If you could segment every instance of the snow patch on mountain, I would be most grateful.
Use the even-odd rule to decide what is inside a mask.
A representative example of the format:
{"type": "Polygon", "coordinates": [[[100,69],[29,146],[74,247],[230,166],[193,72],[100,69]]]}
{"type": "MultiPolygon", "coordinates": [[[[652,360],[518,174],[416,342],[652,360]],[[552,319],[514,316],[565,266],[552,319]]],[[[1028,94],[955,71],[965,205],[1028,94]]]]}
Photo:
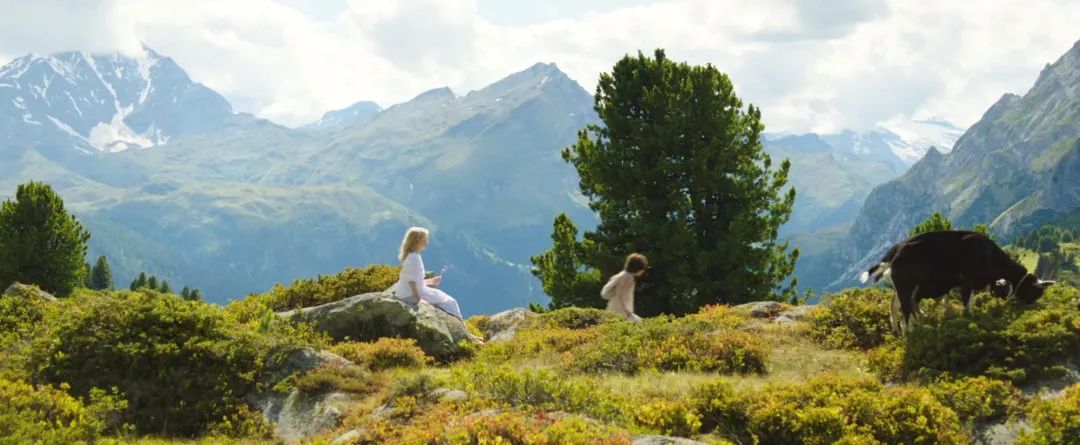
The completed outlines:
{"type": "Polygon", "coordinates": [[[930,147],[934,147],[943,153],[951,151],[956,142],[965,130],[939,118],[931,118],[923,120],[894,120],[886,123],[882,126],[900,138],[889,142],[892,151],[909,165],[913,164],[924,156],[930,147]]]}

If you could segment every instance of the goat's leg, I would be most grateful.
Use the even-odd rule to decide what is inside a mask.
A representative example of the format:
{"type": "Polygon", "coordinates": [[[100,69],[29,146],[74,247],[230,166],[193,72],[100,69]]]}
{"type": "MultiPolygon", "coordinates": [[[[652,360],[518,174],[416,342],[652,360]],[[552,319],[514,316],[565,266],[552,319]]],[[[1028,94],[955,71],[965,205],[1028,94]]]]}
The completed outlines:
{"type": "Polygon", "coordinates": [[[963,306],[964,306],[963,313],[965,316],[970,315],[971,311],[974,301],[974,295],[973,290],[969,288],[964,288],[961,293],[963,306]]]}
{"type": "Polygon", "coordinates": [[[919,311],[918,291],[919,287],[917,284],[911,293],[910,300],[910,309],[904,318],[904,334],[905,336],[913,330],[915,325],[915,319],[919,311]]]}
{"type": "Polygon", "coordinates": [[[899,294],[895,294],[892,300],[890,307],[890,325],[891,331],[895,334],[901,334],[900,327],[899,325],[901,316],[900,305],[901,305],[900,301],[899,294]]]}

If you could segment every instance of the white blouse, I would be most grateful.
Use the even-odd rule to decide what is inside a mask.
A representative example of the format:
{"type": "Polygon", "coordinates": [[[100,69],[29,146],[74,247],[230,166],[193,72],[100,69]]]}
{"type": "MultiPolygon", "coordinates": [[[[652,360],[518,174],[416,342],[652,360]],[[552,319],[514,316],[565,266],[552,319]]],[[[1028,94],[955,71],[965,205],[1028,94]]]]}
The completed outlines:
{"type": "Polygon", "coordinates": [[[415,282],[418,291],[423,295],[426,285],[424,280],[425,274],[424,264],[419,254],[415,253],[409,253],[403,262],[399,275],[399,280],[396,285],[395,291],[399,298],[409,298],[413,297],[412,291],[409,285],[410,281],[415,282]]]}

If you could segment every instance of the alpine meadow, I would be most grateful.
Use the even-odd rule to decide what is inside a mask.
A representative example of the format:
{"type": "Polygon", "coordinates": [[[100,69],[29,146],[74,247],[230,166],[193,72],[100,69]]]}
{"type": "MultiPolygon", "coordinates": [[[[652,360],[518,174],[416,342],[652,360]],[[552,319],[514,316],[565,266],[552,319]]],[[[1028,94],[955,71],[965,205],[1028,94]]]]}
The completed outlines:
{"type": "Polygon", "coordinates": [[[896,0],[846,0],[838,2],[653,0],[580,3],[475,0],[372,2],[106,0],[0,2],[0,376],[0,444],[643,445],[754,444],[1080,444],[1080,35],[1080,6],[1060,0],[913,3],[896,0]]]}

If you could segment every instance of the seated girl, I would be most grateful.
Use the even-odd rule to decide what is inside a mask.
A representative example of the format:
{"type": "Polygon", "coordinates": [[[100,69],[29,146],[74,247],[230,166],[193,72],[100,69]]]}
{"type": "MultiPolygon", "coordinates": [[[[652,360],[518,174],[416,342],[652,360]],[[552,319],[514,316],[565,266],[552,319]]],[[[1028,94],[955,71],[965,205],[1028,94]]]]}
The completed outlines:
{"type": "MultiPolygon", "coordinates": [[[[464,322],[459,306],[456,300],[441,290],[436,288],[441,284],[442,276],[436,276],[425,280],[425,269],[420,253],[427,247],[429,240],[429,233],[427,229],[416,227],[407,230],[402,243],[399,257],[402,266],[399,275],[399,279],[395,287],[395,292],[399,298],[410,296],[420,301],[424,301],[443,310],[464,322]]],[[[470,340],[480,343],[480,338],[470,333],[468,333],[470,340]]]]}

